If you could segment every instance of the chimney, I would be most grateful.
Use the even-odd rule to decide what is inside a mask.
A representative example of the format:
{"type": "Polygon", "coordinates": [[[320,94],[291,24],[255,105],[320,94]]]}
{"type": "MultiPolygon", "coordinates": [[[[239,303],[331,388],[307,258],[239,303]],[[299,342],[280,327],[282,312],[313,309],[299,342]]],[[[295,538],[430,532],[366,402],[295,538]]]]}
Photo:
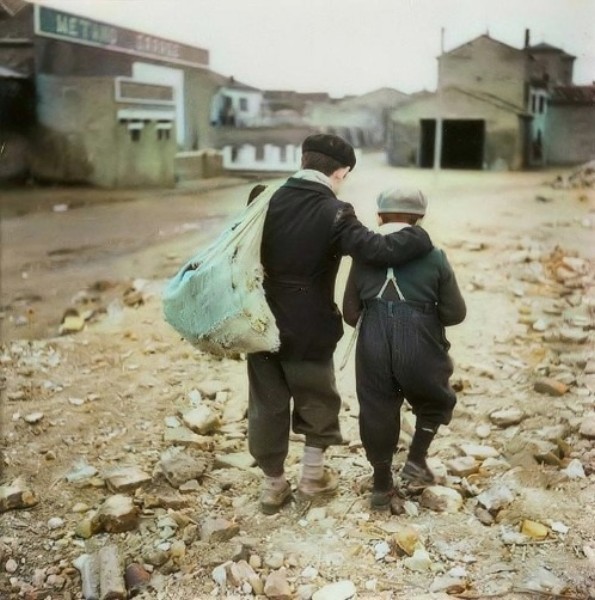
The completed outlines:
{"type": "Polygon", "coordinates": [[[525,31],[525,36],[524,47],[525,49],[529,47],[530,45],[530,29],[526,28],[525,31]]]}

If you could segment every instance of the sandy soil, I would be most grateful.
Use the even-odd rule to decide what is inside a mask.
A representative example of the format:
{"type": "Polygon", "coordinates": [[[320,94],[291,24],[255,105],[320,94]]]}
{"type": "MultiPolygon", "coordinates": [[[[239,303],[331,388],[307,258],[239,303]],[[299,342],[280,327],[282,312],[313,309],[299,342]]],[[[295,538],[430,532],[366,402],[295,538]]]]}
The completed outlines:
{"type": "MultiPolygon", "coordinates": [[[[3,470],[1,484],[20,477],[40,499],[33,509],[3,513],[0,546],[0,597],[80,598],[80,578],[71,563],[76,556],[114,542],[124,562],[150,563],[149,551],[164,542],[155,521],[168,511],[186,525],[218,516],[239,525],[240,533],[219,544],[185,536],[185,555],[155,567],[147,598],[243,598],[249,590],[216,587],[212,569],[234,557],[241,542],[262,582],[280,568],[296,599],[340,579],[351,580],[362,598],[440,598],[436,579],[456,566],[465,570],[459,598],[522,598],[540,592],[585,599],[595,588],[592,548],[595,557],[595,454],[592,441],[579,434],[581,425],[594,411],[592,377],[585,366],[592,350],[595,196],[592,190],[556,190],[547,184],[558,172],[509,173],[403,171],[385,166],[381,155],[367,155],[347,183],[341,198],[353,203],[363,222],[374,225],[374,198],[381,189],[401,182],[419,186],[429,195],[431,208],[424,224],[454,266],[470,310],[464,324],[449,330],[459,402],[453,423],[442,432],[431,450],[438,469],[462,453],[460,443],[488,444],[504,462],[463,479],[450,476],[445,483],[464,497],[464,505],[454,513],[437,512],[410,498],[418,515],[387,516],[369,513],[367,494],[360,489],[369,471],[359,440],[352,357],[336,379],[345,404],[341,422],[347,443],[328,452],[329,461],[342,475],[339,496],[317,510],[294,502],[277,516],[265,517],[257,509],[259,475],[255,468],[220,468],[217,456],[246,453],[245,419],[223,424],[207,449],[183,451],[206,459],[208,468],[197,489],[185,492],[181,508],[151,508],[146,497],[164,488],[158,465],[168,445],[164,440],[167,419],[189,408],[193,390],[202,390],[205,403],[221,416],[247,403],[245,367],[243,360],[218,360],[194,350],[163,322],[159,297],[161,285],[194,250],[210,242],[242,208],[251,184],[227,181],[223,188],[112,192],[64,189],[13,191],[2,196],[2,264],[3,470]],[[149,486],[131,493],[142,515],[141,526],[128,533],[96,535],[86,540],[74,534],[78,524],[110,495],[101,477],[111,468],[135,464],[154,477],[149,486]],[[511,460],[523,453],[513,444],[546,438],[545,429],[562,425],[564,448],[559,465],[511,460]],[[410,570],[391,540],[403,525],[414,526],[432,561],[428,570],[410,570]],[[477,494],[495,485],[507,485],[515,497],[488,526],[476,518],[477,494]],[[521,545],[502,542],[504,530],[517,531],[525,518],[547,525],[548,537],[521,545]],[[63,314],[70,307],[89,318],[83,331],[58,337],[63,314]],[[520,407],[525,420],[514,426],[496,427],[488,417],[496,408],[520,407]],[[568,390],[560,397],[538,394],[532,385],[545,375],[567,382],[568,390]],[[99,479],[76,486],[65,479],[82,461],[97,468],[99,479]],[[579,276],[563,282],[555,274],[564,257],[580,259],[579,276]],[[543,567],[565,585],[530,590],[543,567]],[[570,480],[560,475],[573,457],[582,462],[585,476],[570,480]],[[553,335],[566,325],[585,333],[579,341],[553,335]],[[390,552],[378,559],[378,544],[390,542],[390,552]],[[214,385],[221,394],[210,400],[204,390],[214,385]],[[47,523],[56,516],[64,521],[54,529],[47,523]],[[489,426],[486,438],[478,434],[478,425],[489,426]],[[558,521],[568,528],[567,533],[555,532],[558,521]],[[575,354],[583,358],[564,361],[559,358],[575,354]]],[[[298,477],[301,441],[293,440],[287,469],[294,485],[298,477]]],[[[340,298],[349,261],[343,261],[337,293],[340,298]]],[[[343,357],[351,329],[337,349],[337,363],[343,357]]],[[[402,449],[395,458],[396,470],[405,458],[402,449]]],[[[174,539],[183,539],[181,525],[174,539]]]]}

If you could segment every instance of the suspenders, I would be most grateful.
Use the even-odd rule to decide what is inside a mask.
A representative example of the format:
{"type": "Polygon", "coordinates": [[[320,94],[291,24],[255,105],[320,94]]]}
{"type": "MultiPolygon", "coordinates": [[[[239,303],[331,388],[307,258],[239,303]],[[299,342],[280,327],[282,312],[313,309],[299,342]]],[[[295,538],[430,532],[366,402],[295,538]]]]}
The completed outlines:
{"type": "Polygon", "coordinates": [[[400,300],[405,302],[405,298],[401,291],[399,287],[392,267],[387,269],[386,275],[386,279],[383,285],[377,295],[375,299],[381,299],[386,289],[391,282],[400,300]]]}
{"type": "MultiPolygon", "coordinates": [[[[392,267],[387,269],[385,281],[375,299],[381,299],[389,284],[393,285],[400,300],[405,302],[405,298],[399,287],[392,267]]],[[[363,311],[359,317],[347,347],[342,361],[338,370],[342,370],[346,365],[356,339],[360,329],[363,315],[363,311]]]]}

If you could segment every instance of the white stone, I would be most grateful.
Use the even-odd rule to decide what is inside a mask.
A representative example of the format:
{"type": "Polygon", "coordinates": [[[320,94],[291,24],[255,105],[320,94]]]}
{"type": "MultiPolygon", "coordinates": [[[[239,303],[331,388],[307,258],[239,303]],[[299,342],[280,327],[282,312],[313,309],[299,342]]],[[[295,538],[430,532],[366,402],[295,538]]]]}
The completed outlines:
{"type": "Polygon", "coordinates": [[[492,487],[480,493],[477,497],[478,502],[488,510],[490,511],[495,510],[499,510],[511,503],[514,499],[514,495],[510,489],[504,485],[500,484],[492,487]]]}
{"type": "Polygon", "coordinates": [[[425,571],[430,570],[432,566],[432,562],[430,557],[427,551],[422,548],[417,548],[414,553],[413,556],[405,558],[403,561],[403,565],[407,568],[414,571],[425,571]]]}
{"type": "Polygon", "coordinates": [[[500,453],[494,448],[490,446],[485,445],[471,444],[461,444],[460,447],[464,454],[468,456],[472,456],[477,459],[482,460],[488,458],[493,458],[498,457],[500,453]]]}
{"type": "Polygon", "coordinates": [[[586,477],[581,461],[577,459],[572,459],[566,467],[560,471],[567,475],[569,479],[581,479],[586,477]]]}
{"type": "Polygon", "coordinates": [[[47,524],[49,529],[53,530],[62,527],[64,524],[64,519],[63,519],[59,517],[53,517],[48,520],[47,524]]]}
{"type": "Polygon", "coordinates": [[[508,407],[510,408],[505,408],[494,411],[489,415],[490,421],[499,427],[506,427],[520,423],[526,415],[521,409],[514,407],[508,407]]]}
{"type": "Polygon", "coordinates": [[[343,580],[325,586],[313,594],[312,600],[349,600],[355,597],[356,591],[357,591],[355,586],[351,581],[343,580]]]}
{"type": "Polygon", "coordinates": [[[588,439],[595,439],[595,414],[590,414],[584,418],[580,426],[579,431],[580,435],[588,439]]]}

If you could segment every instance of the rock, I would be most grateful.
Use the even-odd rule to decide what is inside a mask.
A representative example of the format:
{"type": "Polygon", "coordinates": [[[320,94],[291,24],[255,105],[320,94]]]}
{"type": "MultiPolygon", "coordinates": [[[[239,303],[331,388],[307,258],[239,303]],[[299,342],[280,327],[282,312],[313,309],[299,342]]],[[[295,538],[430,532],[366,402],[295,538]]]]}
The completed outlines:
{"type": "Polygon", "coordinates": [[[221,454],[216,455],[214,461],[213,468],[235,468],[243,470],[247,470],[256,465],[256,462],[252,456],[247,452],[239,452],[241,453],[221,454]]]}
{"type": "Polygon", "coordinates": [[[485,439],[488,438],[491,432],[491,428],[489,424],[481,424],[476,427],[475,432],[477,436],[481,439],[485,439]]]}
{"type": "Polygon", "coordinates": [[[576,459],[572,459],[566,467],[560,471],[565,474],[569,479],[584,479],[586,476],[583,466],[580,460],[576,459]]]}
{"type": "Polygon", "coordinates": [[[227,566],[230,562],[229,560],[228,562],[217,566],[212,570],[211,575],[212,578],[220,588],[225,589],[227,585],[227,566]]]}
{"type": "Polygon", "coordinates": [[[562,328],[559,332],[560,341],[568,343],[583,344],[588,340],[589,334],[581,328],[582,329],[574,328],[562,328]]]}
{"type": "Polygon", "coordinates": [[[498,457],[500,453],[495,449],[491,446],[474,444],[461,444],[460,447],[463,452],[466,456],[471,456],[480,460],[488,458],[498,457]]]}
{"type": "Polygon", "coordinates": [[[414,551],[413,556],[403,559],[403,565],[407,568],[414,571],[425,571],[430,570],[432,566],[432,562],[430,557],[427,551],[423,548],[419,548],[414,551]]]}
{"type": "Polygon", "coordinates": [[[71,483],[75,483],[84,481],[89,479],[93,477],[98,473],[97,469],[89,465],[86,462],[82,461],[75,465],[75,469],[66,475],[66,480],[71,483]]]}
{"type": "Polygon", "coordinates": [[[446,465],[449,471],[454,475],[460,477],[467,477],[467,476],[478,472],[480,464],[471,456],[462,456],[446,462],[446,465]]]}
{"type": "Polygon", "coordinates": [[[169,428],[177,428],[181,426],[181,423],[177,417],[173,416],[169,416],[165,417],[164,422],[165,426],[169,428]]]}
{"type": "Polygon", "coordinates": [[[164,439],[165,443],[178,446],[191,447],[206,451],[211,451],[214,445],[212,438],[196,434],[186,427],[180,427],[178,428],[167,428],[164,433],[164,439]]]}
{"type": "Polygon", "coordinates": [[[580,426],[579,430],[579,434],[583,437],[589,439],[595,439],[595,414],[590,414],[584,418],[580,426]]]}
{"type": "Polygon", "coordinates": [[[41,412],[36,412],[25,415],[23,418],[26,423],[30,424],[35,424],[39,422],[44,418],[44,414],[41,412]]]}
{"type": "Polygon", "coordinates": [[[15,509],[21,509],[33,507],[38,504],[38,499],[34,492],[27,488],[22,478],[17,478],[11,483],[0,486],[0,513],[15,509]]]}
{"type": "Polygon", "coordinates": [[[272,598],[275,600],[291,600],[292,595],[290,587],[285,574],[284,570],[279,570],[277,571],[272,571],[266,579],[264,586],[264,593],[267,598],[272,598]]]}
{"type": "Polygon", "coordinates": [[[47,523],[48,529],[53,530],[61,528],[64,524],[64,519],[63,519],[59,517],[53,517],[49,519],[47,523]]]}
{"type": "Polygon", "coordinates": [[[204,474],[207,468],[207,464],[205,460],[201,458],[196,458],[182,452],[169,456],[162,459],[160,463],[160,468],[165,477],[172,487],[178,488],[185,483],[191,480],[200,480],[204,474]]]}
{"type": "Polygon", "coordinates": [[[225,385],[226,384],[219,380],[206,380],[198,384],[198,390],[203,397],[211,399],[215,398],[218,392],[223,391],[228,391],[229,387],[225,385]]]}
{"type": "Polygon", "coordinates": [[[85,325],[85,319],[75,308],[71,308],[66,310],[63,316],[61,324],[59,327],[58,331],[60,335],[64,335],[81,331],[85,325]]]}
{"type": "Polygon", "coordinates": [[[5,571],[10,574],[12,574],[16,572],[18,568],[18,564],[15,560],[11,558],[6,561],[5,566],[5,571]]]}
{"type": "Polygon", "coordinates": [[[538,522],[526,519],[522,522],[521,527],[521,533],[526,536],[535,539],[545,539],[549,533],[549,529],[544,525],[538,522]]]}
{"type": "Polygon", "coordinates": [[[525,418],[525,413],[521,409],[514,407],[500,409],[490,413],[489,418],[491,422],[499,427],[503,428],[520,423],[525,418]]]}
{"type": "Polygon", "coordinates": [[[124,495],[118,494],[108,497],[102,504],[97,512],[92,518],[92,528],[94,533],[102,531],[109,533],[118,533],[133,530],[138,526],[139,518],[139,513],[131,498],[124,495]]]}
{"type": "Polygon", "coordinates": [[[455,567],[451,569],[444,575],[436,577],[430,586],[429,591],[433,593],[445,591],[448,594],[461,594],[467,589],[467,573],[463,567],[455,567]]]}
{"type": "Polygon", "coordinates": [[[212,518],[204,521],[201,526],[200,537],[202,541],[217,542],[222,542],[230,540],[233,537],[238,534],[240,529],[238,524],[222,518],[212,518]]]}
{"type": "Polygon", "coordinates": [[[151,574],[139,563],[131,563],[126,567],[124,576],[126,588],[130,597],[136,595],[149,585],[151,574]]]}
{"type": "Polygon", "coordinates": [[[285,558],[282,552],[275,551],[266,555],[264,560],[264,564],[268,567],[275,570],[279,569],[283,567],[285,558]]]}
{"type": "Polygon", "coordinates": [[[122,571],[118,550],[116,546],[112,544],[108,544],[100,549],[98,553],[99,573],[101,600],[123,600],[127,598],[126,588],[122,571]]]}
{"type": "Polygon", "coordinates": [[[74,567],[80,572],[83,598],[86,600],[97,600],[99,597],[99,566],[97,556],[93,554],[83,554],[75,559],[73,562],[74,567]]]}
{"type": "Polygon", "coordinates": [[[424,489],[421,498],[420,504],[425,507],[438,512],[457,513],[463,505],[463,499],[457,491],[447,487],[435,485],[424,489]]]}
{"type": "Polygon", "coordinates": [[[519,587],[535,592],[542,593],[552,596],[559,596],[570,590],[563,580],[559,578],[550,571],[543,567],[539,567],[530,574],[527,578],[523,580],[519,587]]]}
{"type": "Polygon", "coordinates": [[[208,407],[204,405],[202,405],[183,413],[181,416],[184,423],[189,429],[198,434],[203,435],[210,433],[217,429],[221,424],[218,415],[208,407]]]}
{"type": "Polygon", "coordinates": [[[563,534],[563,535],[567,534],[570,529],[568,526],[561,522],[551,522],[550,524],[551,530],[557,533],[563,534]]]}
{"type": "Polygon", "coordinates": [[[397,547],[411,557],[420,542],[419,537],[419,532],[414,527],[405,525],[399,528],[392,536],[392,541],[397,547]]]}
{"type": "Polygon", "coordinates": [[[122,466],[110,471],[103,476],[109,490],[114,493],[132,491],[151,482],[151,476],[146,473],[137,466],[122,466]]]}
{"type": "Polygon", "coordinates": [[[264,585],[252,567],[244,560],[241,560],[237,562],[231,562],[226,564],[227,580],[234,587],[240,587],[248,583],[252,592],[257,595],[264,593],[264,585]]]}
{"type": "Polygon", "coordinates": [[[354,584],[348,580],[342,580],[325,586],[317,591],[312,596],[312,600],[348,600],[355,598],[357,590],[354,584]]]}
{"type": "Polygon", "coordinates": [[[553,396],[561,396],[568,391],[568,386],[565,384],[552,378],[539,378],[534,384],[534,390],[539,393],[546,394],[553,396]]]}
{"type": "Polygon", "coordinates": [[[482,492],[477,497],[477,501],[486,509],[491,512],[499,510],[513,502],[514,498],[514,495],[508,487],[502,484],[497,484],[482,492]]]}
{"type": "Polygon", "coordinates": [[[246,417],[247,411],[247,407],[244,398],[232,396],[227,402],[224,408],[222,419],[224,423],[234,423],[242,421],[246,417]]]}

